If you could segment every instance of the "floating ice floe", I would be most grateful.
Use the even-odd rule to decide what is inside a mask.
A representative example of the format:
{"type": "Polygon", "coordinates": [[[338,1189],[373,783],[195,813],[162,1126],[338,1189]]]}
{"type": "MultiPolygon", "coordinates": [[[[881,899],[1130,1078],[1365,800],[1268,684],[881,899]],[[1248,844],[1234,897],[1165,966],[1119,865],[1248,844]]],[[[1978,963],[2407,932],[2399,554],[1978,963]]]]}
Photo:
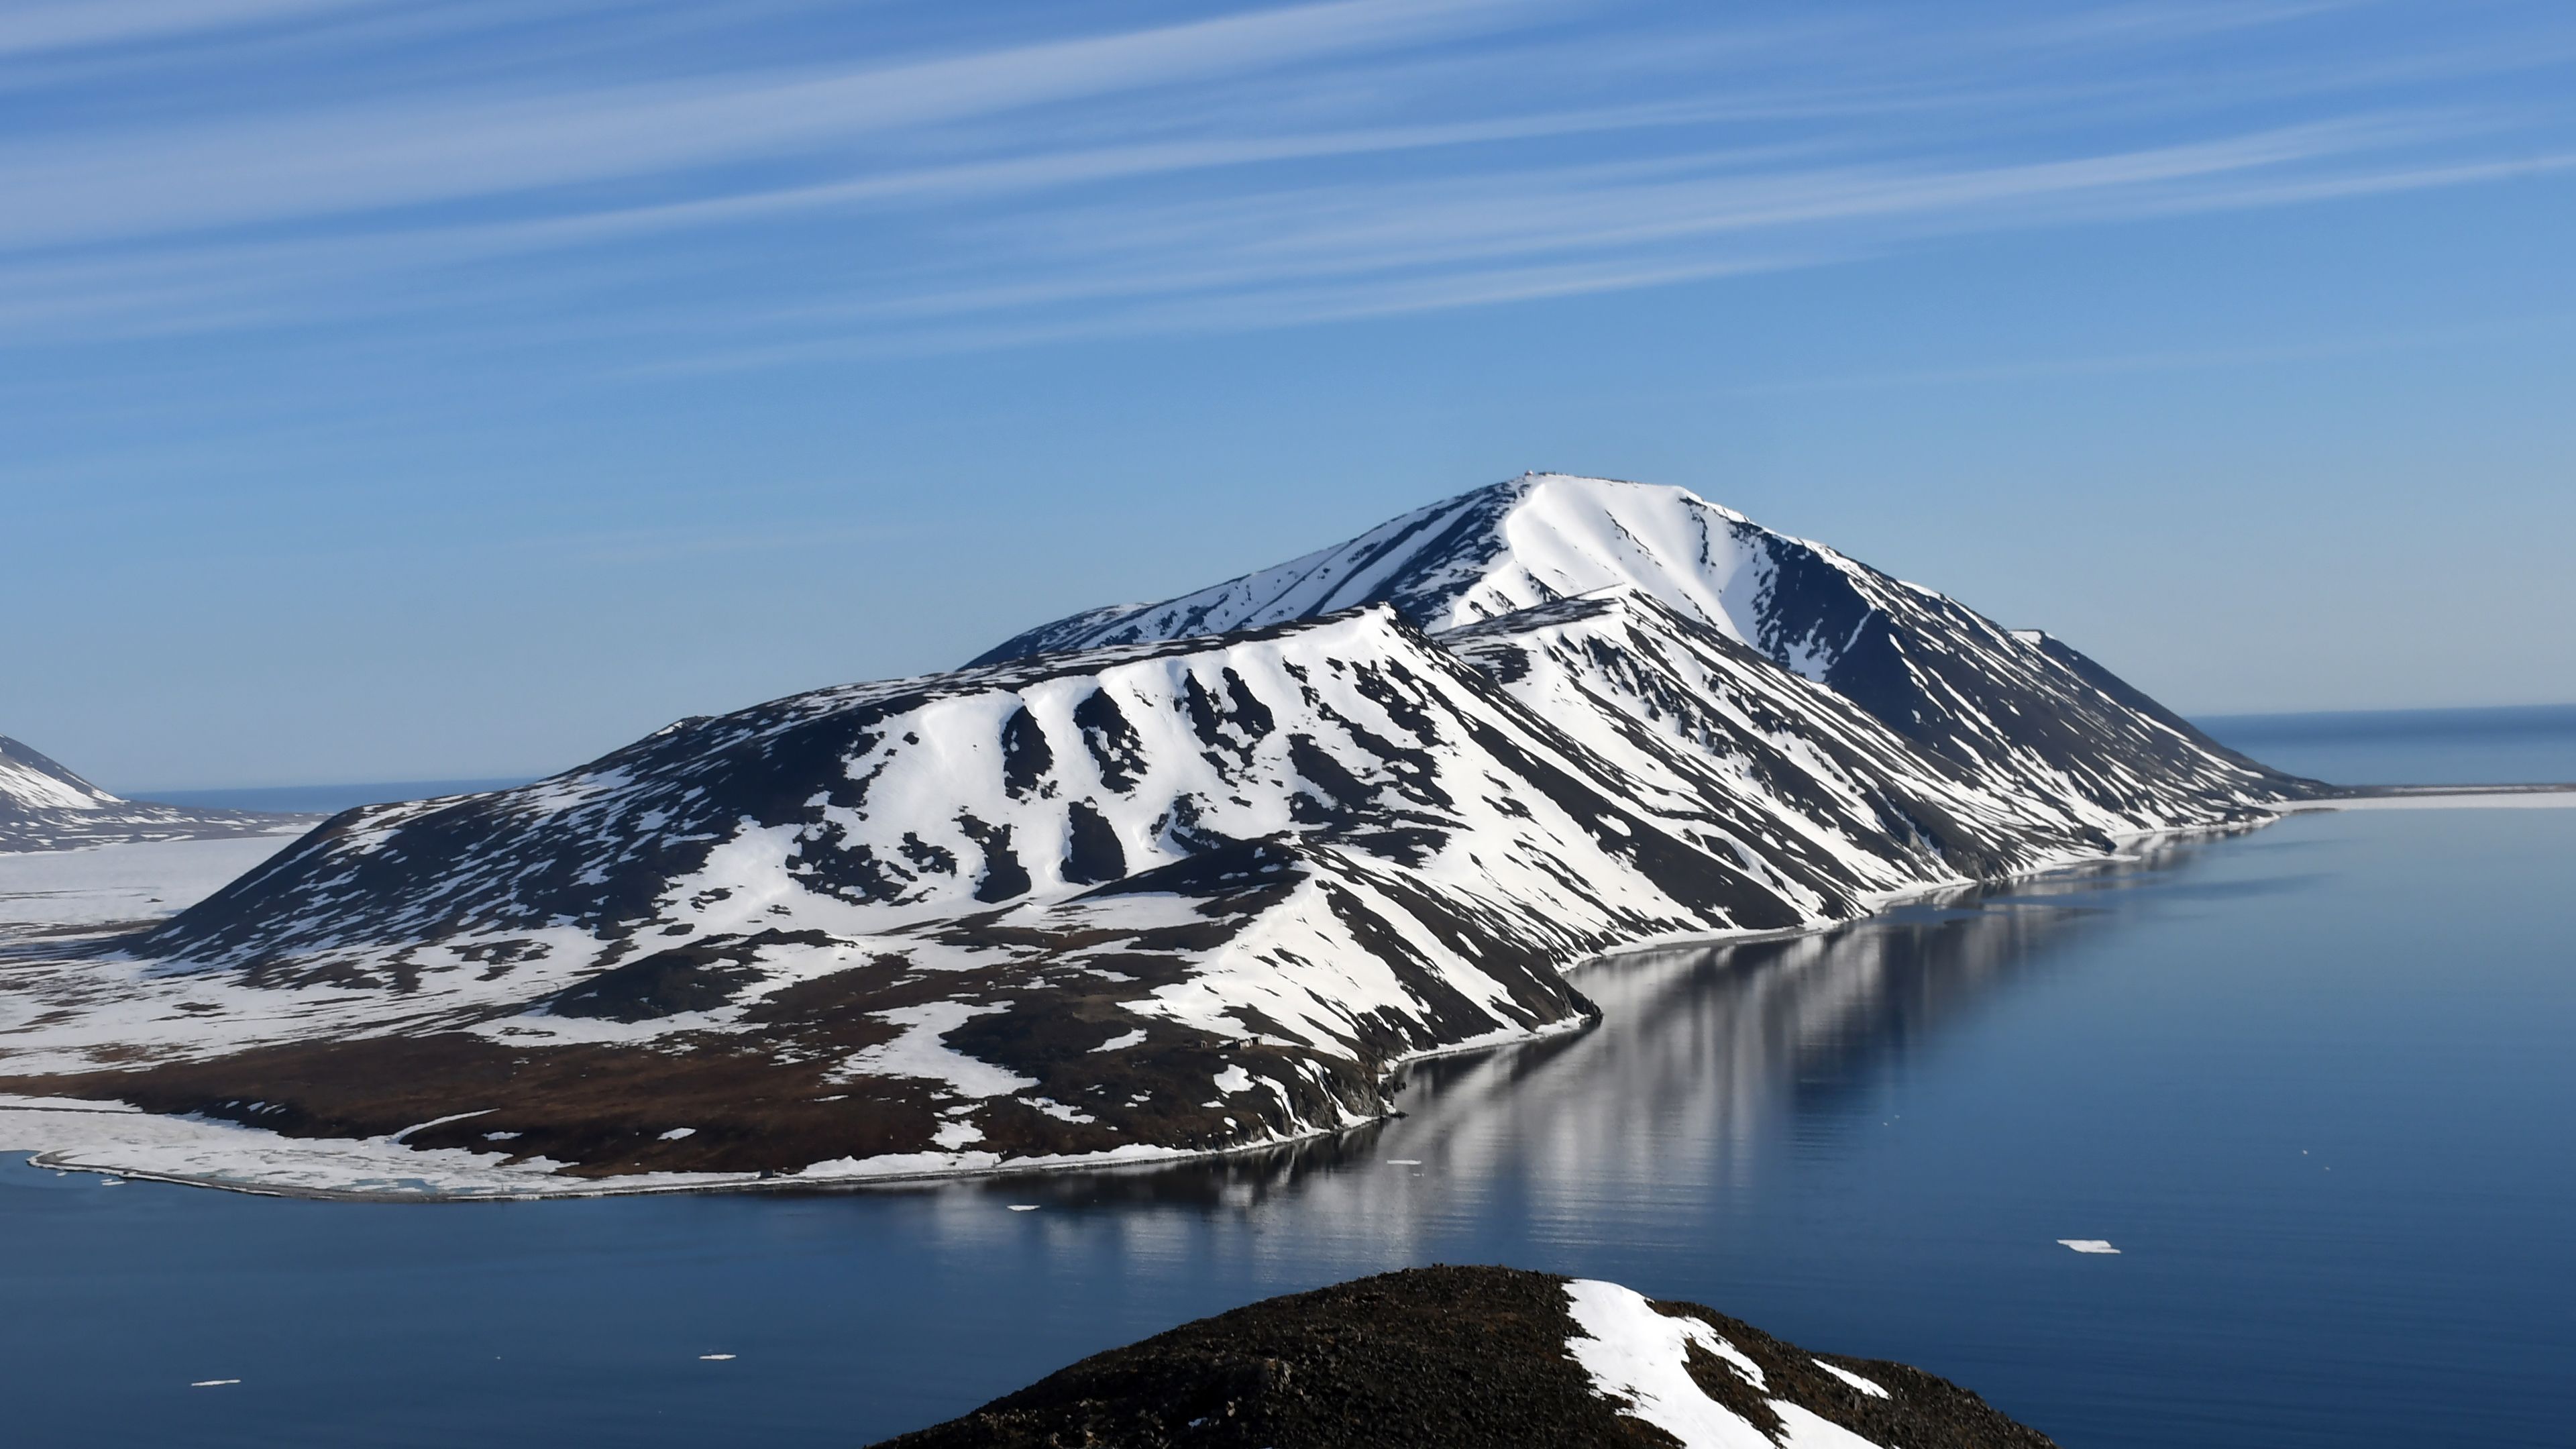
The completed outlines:
{"type": "Polygon", "coordinates": [[[698,1355],[699,1361],[733,1361],[737,1356],[731,1353],[713,1353],[698,1355]]]}
{"type": "Polygon", "coordinates": [[[240,1384],[242,1380],[238,1378],[221,1378],[190,1382],[190,1387],[212,1387],[234,1385],[240,1384]]]}
{"type": "Polygon", "coordinates": [[[2121,1251],[2106,1240],[2098,1239],[2062,1239],[2057,1241],[2062,1245],[2077,1253],[2092,1254],[2118,1255],[2121,1251]]]}

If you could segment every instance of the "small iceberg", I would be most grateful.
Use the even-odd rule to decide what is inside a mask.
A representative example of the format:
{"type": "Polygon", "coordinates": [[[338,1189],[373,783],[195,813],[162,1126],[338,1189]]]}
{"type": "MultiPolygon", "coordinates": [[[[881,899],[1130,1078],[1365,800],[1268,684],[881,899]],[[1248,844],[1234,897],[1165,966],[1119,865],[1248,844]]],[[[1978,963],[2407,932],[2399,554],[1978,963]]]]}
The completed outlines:
{"type": "Polygon", "coordinates": [[[2118,1255],[2121,1251],[2106,1240],[2098,1239],[2059,1239],[2058,1243],[2077,1253],[2090,1254],[2118,1255]]]}

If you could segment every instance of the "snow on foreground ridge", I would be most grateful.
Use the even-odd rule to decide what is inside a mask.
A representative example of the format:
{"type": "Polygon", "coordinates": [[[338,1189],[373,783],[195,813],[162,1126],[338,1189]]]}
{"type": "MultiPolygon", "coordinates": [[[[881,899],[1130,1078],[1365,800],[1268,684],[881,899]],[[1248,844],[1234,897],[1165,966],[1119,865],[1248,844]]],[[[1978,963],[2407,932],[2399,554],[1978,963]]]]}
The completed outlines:
{"type": "Polygon", "coordinates": [[[2045,1435],[2008,1417],[1967,1389],[1899,1363],[1822,1357],[1696,1303],[1650,1300],[1621,1286],[1497,1266],[1444,1265],[1400,1270],[1248,1304],[1079,1361],[963,1416],[885,1441],[878,1449],[1043,1449],[1070,1444],[1300,1445],[1312,1449],[1488,1449],[1501,1443],[1610,1449],[1653,1443],[1707,1449],[2055,1449],[2045,1435]]]}
{"type": "MultiPolygon", "coordinates": [[[[1624,1286],[1599,1280],[1572,1280],[1565,1287],[1580,1332],[1567,1342],[1568,1353],[1590,1374],[1596,1392],[1620,1405],[1623,1412],[1672,1436],[1683,1449],[1889,1449],[1784,1398],[1761,1398],[1780,1426],[1778,1439],[1710,1395],[1693,1372],[1694,1349],[1759,1396],[1766,1390],[1764,1371],[1707,1323],[1695,1317],[1659,1312],[1653,1301],[1624,1286]]],[[[1820,1362],[1816,1365],[1875,1398],[1887,1398],[1886,1390],[1856,1375],[1820,1362]]]]}
{"type": "MultiPolygon", "coordinates": [[[[1430,637],[1391,603],[1224,633],[1039,654],[947,674],[826,689],[668,728],[583,768],[520,789],[348,811],[179,918],[84,951],[18,949],[0,959],[0,1091],[113,1101],[230,1126],[154,1147],[151,1171],[316,1187],[293,1153],[462,1153],[491,1163],[491,1180],[571,1189],[984,1170],[1237,1149],[1335,1130],[1385,1113],[1389,1071],[1410,1057],[1580,1026],[1591,1009],[1563,973],[1598,953],[1649,942],[1851,921],[1895,896],[2096,858],[2135,834],[2264,818],[2297,786],[2201,742],[2086,660],[2008,635],[1945,600],[1889,581],[1851,638],[1878,639],[1917,695],[1890,694],[1838,663],[1819,680],[1641,585],[1551,601],[1430,637]]],[[[1621,535],[1601,526],[1560,550],[1594,553],[1621,535]]],[[[1787,619],[1776,569],[1762,618],[1787,619]]]]}

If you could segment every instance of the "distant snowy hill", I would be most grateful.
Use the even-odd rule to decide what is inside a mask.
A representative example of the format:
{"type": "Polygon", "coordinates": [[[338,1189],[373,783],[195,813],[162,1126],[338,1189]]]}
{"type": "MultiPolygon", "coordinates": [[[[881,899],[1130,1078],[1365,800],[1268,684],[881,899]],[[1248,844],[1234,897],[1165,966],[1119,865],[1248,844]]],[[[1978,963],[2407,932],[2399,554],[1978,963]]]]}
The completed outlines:
{"type": "Polygon", "coordinates": [[[121,842],[186,839],[266,833],[293,826],[298,818],[249,812],[181,807],[126,800],[104,791],[61,764],[15,739],[0,736],[0,851],[42,851],[121,842]]]}
{"type": "Polygon", "coordinates": [[[1534,476],[1408,516],[1346,546],[1170,604],[1077,615],[955,673],[823,690],[669,728],[587,766],[520,789],[348,811],[192,910],[90,955],[21,959],[0,983],[0,1091],[105,1098],[244,1124],[200,1169],[248,1173],[301,1140],[370,1141],[469,1164],[459,1182],[529,1184],[724,1182],[767,1171],[823,1179],[1165,1155],[1282,1140],[1383,1114],[1388,1072],[1409,1056],[1580,1025],[1590,1009],[1562,972],[1594,954],[1646,941],[1848,921],[1899,895],[2098,857],[2139,833],[2258,820],[2311,789],[2221,750],[2083,657],[1667,488],[1534,476]]]}

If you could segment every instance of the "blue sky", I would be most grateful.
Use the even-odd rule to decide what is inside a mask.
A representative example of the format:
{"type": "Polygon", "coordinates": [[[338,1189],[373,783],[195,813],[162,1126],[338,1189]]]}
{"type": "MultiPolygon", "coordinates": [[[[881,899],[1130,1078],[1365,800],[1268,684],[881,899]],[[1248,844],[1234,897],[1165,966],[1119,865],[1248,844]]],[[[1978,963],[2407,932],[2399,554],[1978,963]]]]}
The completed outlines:
{"type": "Polygon", "coordinates": [[[1399,510],[1533,467],[1676,482],[2075,644],[2187,711],[2379,707],[2576,700],[2576,8],[2559,3],[1581,4],[1421,0],[1275,5],[589,0],[31,0],[0,13],[0,606],[10,622],[0,727],[123,789],[520,774],[567,766],[666,721],[824,683],[944,667],[1027,624],[1097,601],[1165,595],[1341,538],[1399,510]]]}

